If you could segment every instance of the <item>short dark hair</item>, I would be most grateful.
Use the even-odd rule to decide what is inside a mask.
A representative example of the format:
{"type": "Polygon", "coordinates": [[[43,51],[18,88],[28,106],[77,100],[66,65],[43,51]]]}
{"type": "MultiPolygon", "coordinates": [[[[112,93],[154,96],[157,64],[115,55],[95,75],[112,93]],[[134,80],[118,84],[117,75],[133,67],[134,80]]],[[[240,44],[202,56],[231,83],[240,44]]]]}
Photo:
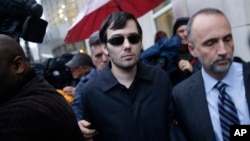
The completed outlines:
{"type": "Polygon", "coordinates": [[[159,32],[158,30],[155,34],[154,41],[155,44],[157,42],[164,37],[167,37],[167,33],[164,31],[159,30],[159,32]]]}
{"type": "Polygon", "coordinates": [[[97,32],[92,33],[89,39],[89,43],[90,47],[97,45],[98,45],[102,44],[100,39],[99,36],[99,31],[95,31],[97,32]]]}
{"type": "Polygon", "coordinates": [[[228,20],[224,13],[218,9],[212,8],[205,8],[203,9],[202,9],[195,13],[190,19],[187,25],[187,34],[189,42],[193,44],[194,42],[192,35],[192,27],[194,19],[199,15],[203,14],[208,15],[221,15],[223,16],[228,20]]]}
{"type": "Polygon", "coordinates": [[[112,25],[111,29],[115,30],[117,29],[121,29],[125,27],[128,20],[134,20],[136,24],[139,34],[142,36],[142,29],[139,23],[135,17],[130,13],[122,11],[118,11],[120,12],[115,12],[109,15],[104,21],[101,26],[99,36],[101,40],[101,42],[106,44],[107,42],[107,31],[108,27],[112,24],[112,25]]]}

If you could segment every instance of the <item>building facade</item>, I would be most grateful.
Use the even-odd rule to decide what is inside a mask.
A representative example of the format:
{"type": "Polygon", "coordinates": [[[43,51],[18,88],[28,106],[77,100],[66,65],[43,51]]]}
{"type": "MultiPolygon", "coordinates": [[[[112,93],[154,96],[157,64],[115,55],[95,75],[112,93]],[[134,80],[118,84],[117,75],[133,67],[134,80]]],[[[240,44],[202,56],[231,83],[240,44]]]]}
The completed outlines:
{"type": "Polygon", "coordinates": [[[217,8],[224,12],[225,14],[228,18],[231,24],[232,28],[233,35],[235,47],[235,56],[239,56],[240,57],[244,60],[246,61],[250,61],[250,45],[248,45],[248,37],[250,33],[250,8],[249,10],[250,1],[248,0],[196,0],[172,0],[173,17],[177,18],[179,17],[186,16],[190,16],[200,9],[208,7],[217,8]]]}
{"type": "MultiPolygon", "coordinates": [[[[164,2],[156,8],[138,19],[142,27],[143,31],[143,44],[144,50],[151,46],[154,42],[154,34],[159,30],[165,31],[168,37],[172,37],[173,24],[176,19],[180,17],[186,16],[190,16],[201,8],[210,7],[218,8],[224,12],[228,17],[232,25],[235,44],[235,55],[242,57],[245,61],[250,61],[250,52],[249,47],[247,43],[247,37],[250,30],[250,9],[247,8],[247,5],[250,5],[250,1],[248,0],[205,0],[200,1],[198,0],[164,0],[164,2]]],[[[64,52],[89,52],[87,40],[71,44],[65,44],[64,39],[70,27],[81,8],[87,3],[87,0],[42,0],[41,3],[44,9],[44,17],[49,23],[45,38],[43,43],[39,45],[39,49],[41,54],[50,54],[54,56],[57,56],[64,52]]]]}
{"type": "Polygon", "coordinates": [[[81,0],[42,0],[41,3],[43,7],[43,18],[47,20],[48,21],[48,25],[45,37],[42,44],[39,44],[40,55],[42,59],[46,59],[48,57],[54,57],[58,56],[63,53],[68,52],[66,53],[83,52],[87,52],[85,42],[83,41],[72,44],[66,44],[64,43],[64,39],[66,35],[68,30],[75,19],[79,11],[85,3],[87,1],[81,0]]]}

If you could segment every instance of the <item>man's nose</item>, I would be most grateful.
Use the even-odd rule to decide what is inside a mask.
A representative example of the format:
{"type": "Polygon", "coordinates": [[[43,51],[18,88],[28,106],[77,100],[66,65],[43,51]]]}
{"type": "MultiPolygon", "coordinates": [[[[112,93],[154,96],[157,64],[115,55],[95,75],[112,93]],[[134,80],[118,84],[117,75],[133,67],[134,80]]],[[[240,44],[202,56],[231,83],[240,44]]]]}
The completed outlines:
{"type": "Polygon", "coordinates": [[[131,48],[131,44],[132,45],[126,37],[124,40],[124,43],[123,44],[125,49],[127,49],[131,48]]]}
{"type": "Polygon", "coordinates": [[[187,30],[184,30],[184,35],[187,36],[187,30]]]}
{"type": "Polygon", "coordinates": [[[102,58],[103,62],[107,62],[109,59],[108,60],[109,56],[106,55],[104,54],[103,53],[102,58]]]}
{"type": "Polygon", "coordinates": [[[221,40],[220,42],[219,40],[218,48],[217,49],[217,53],[219,54],[223,54],[221,55],[226,54],[227,50],[226,48],[226,44],[221,40]]]}

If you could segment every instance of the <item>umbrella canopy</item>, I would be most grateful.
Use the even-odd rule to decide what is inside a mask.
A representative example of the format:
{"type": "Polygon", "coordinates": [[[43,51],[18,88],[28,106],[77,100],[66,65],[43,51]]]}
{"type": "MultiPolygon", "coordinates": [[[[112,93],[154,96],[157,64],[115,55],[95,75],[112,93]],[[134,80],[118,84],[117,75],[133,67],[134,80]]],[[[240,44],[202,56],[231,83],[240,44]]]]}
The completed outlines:
{"type": "Polygon", "coordinates": [[[126,11],[132,13],[134,16],[138,18],[159,5],[159,4],[163,2],[163,0],[89,0],[87,4],[79,13],[76,18],[75,22],[73,23],[66,36],[64,40],[67,43],[72,43],[76,42],[81,41],[89,37],[93,32],[97,31],[105,18],[110,14],[114,12],[121,11],[126,11]]]}

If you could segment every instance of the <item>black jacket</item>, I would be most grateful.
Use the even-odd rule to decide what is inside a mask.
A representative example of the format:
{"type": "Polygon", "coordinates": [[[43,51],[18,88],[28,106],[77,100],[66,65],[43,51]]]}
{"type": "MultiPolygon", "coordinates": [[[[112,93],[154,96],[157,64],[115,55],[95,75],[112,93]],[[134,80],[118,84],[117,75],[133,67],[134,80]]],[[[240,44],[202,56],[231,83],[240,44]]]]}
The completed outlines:
{"type": "MultiPolygon", "coordinates": [[[[205,90],[204,83],[201,71],[198,71],[198,72],[194,74],[182,82],[176,85],[173,90],[173,95],[174,111],[180,125],[190,141],[216,141],[215,135],[213,130],[212,123],[209,112],[206,96],[205,90]]],[[[249,110],[250,108],[250,86],[249,88],[250,80],[250,63],[244,63],[243,61],[243,75],[245,87],[246,100],[248,105],[247,105],[249,110]]],[[[238,82],[233,82],[236,83],[238,82]]]]}
{"type": "Polygon", "coordinates": [[[57,141],[82,141],[83,137],[79,128],[75,117],[73,112],[70,107],[62,96],[57,93],[54,88],[50,85],[41,77],[35,76],[34,72],[30,72],[20,89],[16,90],[19,92],[14,95],[5,101],[1,103],[0,108],[0,140],[7,141],[46,141],[50,140],[57,141]]]}
{"type": "Polygon", "coordinates": [[[119,83],[112,73],[108,66],[93,79],[86,83],[84,89],[82,98],[83,102],[83,117],[91,122],[92,128],[97,129],[98,133],[95,137],[95,141],[168,141],[168,130],[169,114],[168,112],[171,89],[170,81],[166,72],[159,67],[139,64],[136,76],[130,87],[127,88],[119,83]]]}

